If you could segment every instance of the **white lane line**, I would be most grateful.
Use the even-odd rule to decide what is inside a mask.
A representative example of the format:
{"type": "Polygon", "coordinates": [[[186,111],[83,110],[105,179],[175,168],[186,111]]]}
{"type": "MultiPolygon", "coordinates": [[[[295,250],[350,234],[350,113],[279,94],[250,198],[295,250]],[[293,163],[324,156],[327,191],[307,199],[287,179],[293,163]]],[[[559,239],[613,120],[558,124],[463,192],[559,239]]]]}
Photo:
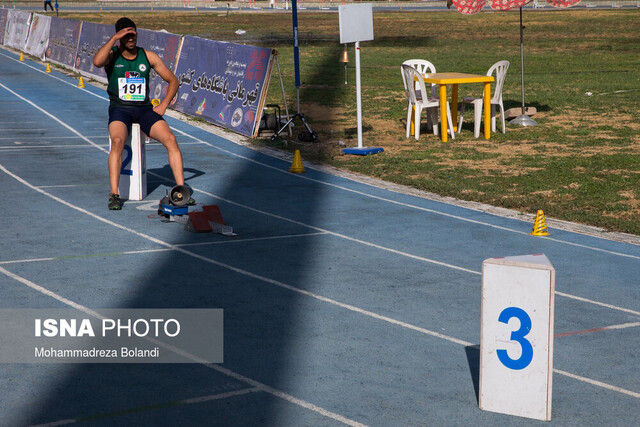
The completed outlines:
{"type": "Polygon", "coordinates": [[[27,156],[36,156],[40,154],[38,151],[41,150],[48,150],[44,151],[44,155],[50,155],[50,151],[47,149],[55,148],[60,150],[71,149],[80,149],[84,150],[93,148],[86,145],[80,146],[56,146],[53,145],[49,146],[44,146],[34,147],[26,146],[0,147],[0,153],[5,153],[11,155],[23,154],[27,156]]]}
{"type": "Polygon", "coordinates": [[[555,334],[554,337],[556,338],[569,336],[582,334],[589,333],[600,332],[604,331],[625,329],[635,327],[640,327],[640,322],[634,322],[630,323],[619,324],[602,327],[588,329],[568,332],[555,334]]]}
{"type": "MultiPolygon", "coordinates": [[[[365,197],[404,207],[439,215],[465,222],[484,226],[518,234],[530,237],[529,233],[485,222],[463,217],[408,203],[402,202],[371,194],[339,185],[316,179],[296,173],[293,177],[306,180],[356,194],[365,197]]],[[[176,128],[176,132],[181,133],[182,135],[190,137],[204,145],[209,146],[231,156],[237,157],[242,159],[282,173],[291,175],[288,171],[233,152],[200,139],[176,128]]],[[[632,255],[603,249],[591,246],[560,240],[546,236],[545,240],[591,250],[640,260],[640,256],[632,255]]]]}
{"type": "MultiPolygon", "coordinates": [[[[364,192],[339,185],[315,179],[299,174],[294,174],[295,177],[342,190],[389,203],[447,217],[458,220],[501,230],[526,236],[529,236],[529,233],[518,230],[492,224],[482,221],[475,220],[427,208],[374,195],[364,192]]],[[[202,140],[190,134],[179,129],[171,128],[176,132],[193,139],[199,143],[208,146],[232,156],[245,160],[282,173],[290,174],[286,171],[280,168],[261,162],[249,157],[236,153],[202,140]]],[[[592,246],[560,240],[552,237],[546,236],[545,240],[576,247],[640,260],[640,256],[633,255],[604,249],[592,246]]],[[[100,99],[107,101],[109,99],[82,88],[82,90],[100,99]]],[[[62,79],[49,75],[50,78],[55,78],[68,85],[73,86],[74,85],[62,79]]],[[[34,103],[24,100],[48,115],[46,111],[38,107],[34,103]]],[[[39,72],[47,74],[43,71],[31,66],[26,65],[39,72]]],[[[12,60],[17,61],[15,58],[3,55],[12,60]]],[[[79,132],[73,132],[79,135],[79,132]]],[[[96,145],[90,142],[91,145],[96,145]]]]}
{"type": "MultiPolygon", "coordinates": [[[[21,64],[38,72],[43,74],[49,78],[52,78],[61,82],[65,84],[75,88],[93,96],[103,99],[105,98],[90,91],[85,88],[78,88],[76,83],[72,83],[55,75],[51,73],[47,73],[39,68],[33,66],[23,62],[21,64]]],[[[4,53],[0,53],[3,56],[15,62],[19,62],[18,60],[4,53]]]]}
{"type": "MultiPolygon", "coordinates": [[[[80,137],[76,136],[53,136],[49,135],[48,134],[47,139],[77,139],[80,137]]],[[[100,135],[96,135],[86,136],[89,138],[102,138],[107,139],[109,135],[102,134],[98,134],[100,135]]],[[[0,137],[0,141],[7,140],[13,140],[17,139],[13,136],[9,136],[11,137],[0,137]]],[[[41,139],[34,137],[33,136],[33,141],[40,141],[41,139]]],[[[27,138],[23,138],[24,141],[27,138]]],[[[33,129],[29,129],[27,130],[31,130],[33,129]]],[[[49,130],[51,129],[46,129],[49,130]]]]}
{"type": "Polygon", "coordinates": [[[581,297],[569,294],[562,292],[556,291],[555,294],[561,296],[571,299],[577,300],[583,302],[600,306],[619,311],[629,313],[635,315],[640,316],[640,311],[633,310],[601,302],[581,297]]]}
{"type": "Polygon", "coordinates": [[[266,277],[196,253],[179,246],[161,240],[128,227],[109,220],[64,200],[33,185],[22,178],[7,170],[4,165],[0,164],[0,169],[7,174],[26,186],[70,208],[106,224],[130,233],[154,243],[200,260],[226,269],[256,280],[264,282],[308,296],[318,300],[381,320],[398,325],[453,342],[458,344],[467,345],[472,345],[470,343],[448,336],[387,317],[310,292],[277,280],[266,277]]]}
{"type": "Polygon", "coordinates": [[[260,387],[253,387],[251,388],[212,395],[204,396],[182,400],[176,403],[181,404],[201,403],[213,400],[225,399],[231,397],[255,392],[262,391],[260,387]]]}
{"type": "Polygon", "coordinates": [[[243,395],[262,391],[258,386],[244,389],[212,395],[198,397],[181,400],[148,405],[141,407],[132,408],[115,411],[60,420],[52,422],[28,426],[31,427],[52,427],[77,423],[92,420],[96,420],[108,418],[124,414],[143,412],[188,404],[208,402],[214,400],[220,400],[243,395]]]}
{"type": "Polygon", "coordinates": [[[77,255],[53,257],[14,260],[0,261],[0,265],[5,265],[25,263],[45,262],[66,260],[71,259],[91,258],[96,257],[102,257],[122,255],[127,255],[146,254],[170,251],[173,249],[167,248],[157,248],[155,249],[149,249],[130,251],[124,251],[108,253],[104,253],[81,255],[77,255]]]}
{"type": "MultiPolygon", "coordinates": [[[[21,263],[42,262],[61,260],[72,259],[95,257],[102,257],[120,255],[129,255],[153,253],[171,251],[171,248],[158,248],[154,249],[149,249],[130,251],[124,251],[108,253],[102,253],[53,257],[26,259],[0,261],[0,265],[17,264],[21,263]]],[[[263,241],[283,239],[288,239],[324,235],[328,233],[315,232],[317,233],[306,233],[254,238],[222,240],[207,242],[199,242],[179,244],[175,244],[175,246],[182,247],[189,247],[215,245],[220,245],[237,244],[249,242],[263,241]]]]}
{"type": "Polygon", "coordinates": [[[52,119],[86,142],[90,145],[98,149],[103,152],[108,153],[108,150],[97,144],[83,135],[74,128],[68,125],[56,117],[52,114],[45,110],[40,107],[33,102],[25,98],[19,94],[5,86],[4,84],[0,83],[0,87],[1,87],[26,103],[38,110],[52,119]]]}
{"type": "MultiPolygon", "coordinates": [[[[32,189],[70,208],[85,214],[99,221],[115,227],[176,251],[214,265],[222,267],[239,274],[295,292],[357,313],[395,325],[467,347],[473,345],[472,343],[385,316],[328,298],[273,279],[268,278],[206,257],[176,246],[101,217],[91,212],[74,205],[47,192],[34,186],[22,178],[7,170],[1,163],[0,170],[32,189]]],[[[222,372],[228,372],[234,378],[243,378],[243,381],[251,381],[257,386],[267,386],[244,377],[234,372],[216,365],[206,365],[222,372]]],[[[608,389],[613,390],[617,389],[624,390],[625,394],[632,395],[636,393],[618,387],[606,384],[608,389]]],[[[311,405],[319,410],[324,410],[309,403],[291,397],[304,407],[303,403],[311,405]]],[[[289,396],[277,390],[269,388],[271,394],[282,393],[282,399],[289,396]]],[[[591,384],[597,384],[600,382],[584,378],[591,384]]],[[[582,377],[576,375],[571,377],[583,381],[582,377]]],[[[9,272],[0,266],[0,272],[9,272]]],[[[565,371],[553,370],[563,375],[565,371]]],[[[45,289],[49,293],[53,293],[45,289]]]]}
{"type": "Polygon", "coordinates": [[[3,131],[47,131],[50,129],[46,128],[4,128],[3,131]]]}
{"type": "Polygon", "coordinates": [[[633,397],[640,398],[640,393],[628,390],[615,386],[599,381],[588,378],[557,369],[554,369],[554,373],[556,373],[576,380],[584,382],[589,384],[620,393],[633,397]]]}
{"type": "MultiPolygon", "coordinates": [[[[351,241],[410,258],[466,272],[481,276],[480,272],[400,251],[333,232],[287,218],[250,207],[212,194],[201,190],[197,190],[203,193],[243,208],[284,220],[322,232],[326,232],[351,241]]],[[[527,233],[453,215],[405,203],[399,202],[373,195],[302,176],[301,174],[294,174],[294,176],[348,191],[367,197],[400,205],[465,221],[526,235],[527,233]]],[[[262,166],[290,175],[287,171],[262,163],[250,158],[232,152],[216,146],[180,130],[176,131],[193,139],[198,142],[231,155],[262,166]]],[[[109,152],[85,137],[77,131],[25,98],[10,90],[0,82],[0,86],[62,124],[91,145],[106,153],[109,152]]],[[[584,245],[557,240],[553,240],[557,242],[626,257],[640,259],[636,256],[609,251],[584,245]]],[[[162,176],[148,171],[150,175],[162,178],[162,176]]],[[[6,173],[13,175],[3,167],[6,173]]]]}
{"type": "MultiPolygon", "coordinates": [[[[25,150],[34,150],[46,148],[84,148],[88,149],[94,147],[83,144],[66,144],[62,145],[42,144],[44,138],[39,138],[32,141],[25,139],[18,140],[14,137],[6,138],[14,141],[11,145],[0,145],[0,148],[4,149],[25,150]],[[38,142],[38,146],[34,144],[38,142]]],[[[108,147],[108,136],[101,135],[103,136],[92,136],[86,138],[101,139],[107,140],[102,146],[108,147]]],[[[157,142],[145,143],[145,147],[162,147],[161,143],[157,142]]],[[[179,144],[184,145],[203,145],[199,142],[182,142],[178,141],[179,144]]],[[[57,139],[82,139],[77,136],[70,136],[68,137],[62,137],[57,139]]],[[[56,138],[47,136],[46,139],[51,139],[56,138]]]]}
{"type": "Polygon", "coordinates": [[[92,184],[69,184],[65,185],[61,184],[57,185],[48,185],[38,186],[41,188],[69,188],[86,187],[99,186],[103,186],[103,184],[99,184],[96,183],[92,184]]]}
{"type": "Polygon", "coordinates": [[[462,267],[409,253],[390,248],[370,242],[318,227],[265,211],[227,199],[215,194],[202,190],[197,190],[206,195],[256,213],[277,219],[334,236],[343,239],[384,251],[405,257],[465,272],[476,275],[481,275],[481,272],[476,271],[462,267]]]}
{"type": "MultiPolygon", "coordinates": [[[[171,350],[188,358],[200,364],[243,382],[251,385],[291,403],[304,407],[325,416],[344,423],[351,426],[362,426],[362,424],[308,402],[302,400],[262,383],[215,364],[208,363],[203,361],[199,358],[172,346],[171,350]]],[[[68,299],[29,280],[0,267],[0,272],[38,292],[39,292],[91,316],[102,318],[102,315],[80,304],[68,299]]],[[[153,339],[151,341],[163,344],[153,339]]],[[[125,229],[124,227],[117,227],[125,229]]]]}
{"type": "MultiPolygon", "coordinates": [[[[28,144],[42,142],[44,138],[30,137],[26,137],[22,136],[18,139],[14,136],[9,137],[0,137],[0,141],[13,141],[13,144],[28,144]]],[[[74,140],[80,138],[77,136],[47,136],[46,139],[49,140],[58,139],[56,140],[65,139],[69,139],[74,140]]],[[[102,135],[94,135],[92,136],[87,136],[88,138],[99,139],[99,138],[106,139],[108,138],[108,136],[102,135]]],[[[37,148],[52,147],[52,145],[29,145],[28,148],[37,148]]],[[[23,148],[19,145],[12,145],[8,146],[6,145],[2,147],[9,148],[23,148]]],[[[83,145],[77,145],[79,148],[80,146],[90,148],[85,144],[83,145]]],[[[66,147],[70,145],[68,145],[53,146],[56,147],[66,147]]],[[[2,131],[7,131],[3,127],[2,131]]]]}

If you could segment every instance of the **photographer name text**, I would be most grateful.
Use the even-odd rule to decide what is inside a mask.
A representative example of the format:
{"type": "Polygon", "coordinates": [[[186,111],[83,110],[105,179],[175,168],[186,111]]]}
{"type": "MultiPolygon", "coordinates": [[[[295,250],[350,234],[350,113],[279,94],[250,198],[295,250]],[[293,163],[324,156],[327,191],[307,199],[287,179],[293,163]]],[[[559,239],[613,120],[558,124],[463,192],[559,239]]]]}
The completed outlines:
{"type": "Polygon", "coordinates": [[[35,347],[34,352],[34,356],[39,359],[43,358],[48,359],[89,359],[94,358],[98,359],[109,358],[158,358],[160,355],[159,346],[152,349],[141,349],[137,347],[132,348],[122,347],[119,349],[101,349],[94,347],[90,349],[63,349],[51,347],[50,348],[40,347],[35,347]]]}

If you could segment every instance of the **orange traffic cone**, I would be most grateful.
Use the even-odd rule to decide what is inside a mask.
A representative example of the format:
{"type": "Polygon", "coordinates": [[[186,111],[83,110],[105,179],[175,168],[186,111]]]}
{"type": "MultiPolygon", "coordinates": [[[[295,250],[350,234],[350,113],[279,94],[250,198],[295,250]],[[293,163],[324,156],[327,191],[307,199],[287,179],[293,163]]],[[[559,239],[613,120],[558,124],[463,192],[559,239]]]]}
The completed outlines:
{"type": "Polygon", "coordinates": [[[301,155],[299,150],[295,150],[294,154],[294,158],[291,166],[289,170],[289,172],[296,173],[304,173],[305,171],[304,167],[303,166],[301,155]]]}
{"type": "Polygon", "coordinates": [[[46,65],[45,72],[47,73],[51,73],[51,68],[49,63],[46,63],[46,65]]]}
{"type": "Polygon", "coordinates": [[[22,62],[24,61],[24,53],[22,52],[20,52],[19,61],[22,62]]]}
{"type": "Polygon", "coordinates": [[[85,85],[82,77],[80,77],[79,79],[78,86],[76,87],[81,88],[85,88],[85,85]]]}
{"type": "Polygon", "coordinates": [[[543,210],[538,210],[537,213],[532,232],[529,234],[537,236],[549,236],[549,233],[547,229],[546,222],[543,210]]]}

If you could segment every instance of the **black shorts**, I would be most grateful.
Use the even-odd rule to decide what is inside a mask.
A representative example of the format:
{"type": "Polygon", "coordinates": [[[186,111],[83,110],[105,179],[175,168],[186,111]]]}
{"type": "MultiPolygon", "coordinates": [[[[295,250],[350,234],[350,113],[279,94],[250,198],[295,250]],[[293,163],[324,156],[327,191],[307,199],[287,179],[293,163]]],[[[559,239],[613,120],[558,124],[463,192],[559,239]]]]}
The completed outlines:
{"type": "Polygon", "coordinates": [[[109,108],[109,124],[114,121],[118,121],[122,122],[130,129],[132,123],[138,123],[142,131],[147,135],[149,135],[150,130],[153,125],[160,120],[164,120],[162,116],[153,111],[153,106],[144,106],[142,107],[113,107],[109,108]]]}

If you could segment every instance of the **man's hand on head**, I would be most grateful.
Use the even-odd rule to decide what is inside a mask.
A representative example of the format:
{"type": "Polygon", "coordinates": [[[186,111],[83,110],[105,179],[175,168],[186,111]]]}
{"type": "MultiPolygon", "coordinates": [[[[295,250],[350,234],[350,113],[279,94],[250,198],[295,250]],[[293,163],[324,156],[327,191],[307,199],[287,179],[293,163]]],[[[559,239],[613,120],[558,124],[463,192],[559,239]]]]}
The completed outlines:
{"type": "Polygon", "coordinates": [[[137,35],[137,32],[135,27],[129,27],[121,30],[117,32],[115,36],[119,40],[121,40],[129,35],[137,35]]]}

